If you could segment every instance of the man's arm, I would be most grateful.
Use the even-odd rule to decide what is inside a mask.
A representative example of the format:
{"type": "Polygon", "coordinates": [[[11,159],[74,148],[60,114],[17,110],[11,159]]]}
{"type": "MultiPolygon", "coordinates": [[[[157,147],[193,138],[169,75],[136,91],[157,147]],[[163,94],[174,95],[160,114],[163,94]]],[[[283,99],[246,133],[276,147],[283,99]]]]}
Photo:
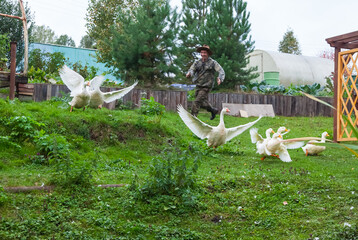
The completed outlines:
{"type": "Polygon", "coordinates": [[[215,72],[216,70],[219,74],[218,79],[217,77],[217,81],[218,85],[222,84],[220,83],[223,82],[225,78],[225,74],[224,70],[218,62],[214,61],[215,66],[214,64],[215,72]]]}
{"type": "Polygon", "coordinates": [[[191,77],[189,76],[194,76],[196,62],[194,62],[189,69],[186,75],[187,78],[191,77]]]}

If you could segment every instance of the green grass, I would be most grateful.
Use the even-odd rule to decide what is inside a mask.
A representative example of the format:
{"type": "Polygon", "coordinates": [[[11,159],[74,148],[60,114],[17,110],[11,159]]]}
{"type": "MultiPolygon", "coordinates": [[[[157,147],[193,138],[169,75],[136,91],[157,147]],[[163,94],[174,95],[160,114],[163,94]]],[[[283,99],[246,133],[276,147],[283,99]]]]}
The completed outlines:
{"type": "MultiPolygon", "coordinates": [[[[62,185],[63,176],[58,175],[67,171],[56,172],[56,163],[38,164],[32,162],[29,156],[36,156],[39,149],[31,137],[17,143],[21,149],[0,141],[0,185],[4,187],[15,186],[31,186],[56,183],[58,187],[52,192],[34,192],[18,193],[0,192],[0,239],[218,239],[358,239],[358,172],[357,160],[350,152],[340,148],[329,148],[318,156],[306,157],[301,149],[289,150],[293,162],[285,163],[274,157],[268,157],[263,162],[255,152],[255,146],[251,143],[248,131],[215,150],[207,148],[204,141],[194,136],[184,124],[176,113],[165,113],[159,124],[154,117],[142,116],[138,110],[110,111],[106,109],[69,112],[68,104],[61,102],[24,103],[0,100],[0,110],[3,123],[13,116],[25,116],[45,125],[33,129],[43,129],[48,135],[65,137],[71,153],[60,155],[62,165],[68,160],[71,185],[62,185]],[[153,158],[160,156],[168,147],[177,151],[191,160],[197,155],[202,155],[195,178],[195,187],[180,194],[162,195],[143,195],[142,188],[148,180],[149,169],[153,164],[153,158]],[[129,184],[121,188],[99,188],[93,186],[99,184],[122,184],[129,184]],[[82,180],[77,185],[73,179],[82,180]],[[352,226],[344,226],[346,222],[352,226]]],[[[325,117],[306,118],[302,117],[276,117],[262,119],[255,125],[263,136],[266,128],[285,126],[292,130],[284,138],[290,138],[311,136],[319,137],[324,130],[332,135],[333,119],[325,117]]],[[[255,120],[225,116],[225,122],[228,128],[255,120]]],[[[209,121],[209,114],[203,112],[198,115],[204,121],[212,125],[218,124],[219,120],[209,121]]],[[[8,125],[0,124],[0,136],[6,136],[10,134],[8,125]]]]}

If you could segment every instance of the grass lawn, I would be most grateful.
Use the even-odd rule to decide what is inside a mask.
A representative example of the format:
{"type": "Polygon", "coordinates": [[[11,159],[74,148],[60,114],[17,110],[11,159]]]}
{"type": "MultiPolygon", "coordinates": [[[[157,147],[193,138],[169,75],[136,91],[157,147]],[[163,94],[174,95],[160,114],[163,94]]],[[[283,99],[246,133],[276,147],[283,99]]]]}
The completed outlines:
{"type": "MultiPolygon", "coordinates": [[[[217,149],[208,149],[204,140],[197,139],[184,124],[176,113],[166,112],[159,123],[157,117],[142,115],[139,110],[76,110],[70,114],[68,104],[61,101],[51,101],[39,103],[0,100],[1,123],[0,128],[0,187],[55,185],[55,189],[50,192],[39,191],[15,193],[0,190],[0,239],[358,239],[358,159],[344,148],[328,148],[318,156],[306,157],[301,149],[289,150],[293,162],[286,163],[273,156],[261,161],[247,131],[217,149]],[[99,188],[98,184],[127,184],[119,188],[99,188]]],[[[255,125],[262,136],[269,126],[275,130],[282,125],[292,130],[284,138],[307,137],[320,137],[322,132],[327,131],[332,137],[333,119],[325,117],[277,117],[263,118],[255,125]]],[[[253,121],[255,117],[247,119],[224,116],[227,128],[253,121]]],[[[211,125],[218,125],[219,119],[210,122],[209,114],[201,112],[199,118],[211,125]]]]}

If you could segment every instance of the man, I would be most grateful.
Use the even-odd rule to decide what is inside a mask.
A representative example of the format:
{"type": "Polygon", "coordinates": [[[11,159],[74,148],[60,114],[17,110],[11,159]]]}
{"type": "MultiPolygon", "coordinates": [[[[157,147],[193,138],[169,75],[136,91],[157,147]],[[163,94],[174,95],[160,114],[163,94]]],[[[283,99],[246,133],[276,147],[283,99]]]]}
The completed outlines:
{"type": "Polygon", "coordinates": [[[198,47],[197,50],[201,55],[201,59],[194,62],[186,75],[187,79],[188,78],[193,75],[193,81],[196,85],[195,94],[195,100],[193,103],[191,111],[192,115],[197,116],[199,111],[200,107],[205,109],[211,113],[211,120],[213,120],[218,112],[218,109],[212,107],[208,101],[208,95],[210,91],[214,85],[215,81],[215,72],[219,73],[217,80],[218,86],[223,82],[225,77],[225,73],[223,69],[216,61],[211,58],[212,52],[209,47],[209,46],[204,44],[202,47],[198,47]]]}

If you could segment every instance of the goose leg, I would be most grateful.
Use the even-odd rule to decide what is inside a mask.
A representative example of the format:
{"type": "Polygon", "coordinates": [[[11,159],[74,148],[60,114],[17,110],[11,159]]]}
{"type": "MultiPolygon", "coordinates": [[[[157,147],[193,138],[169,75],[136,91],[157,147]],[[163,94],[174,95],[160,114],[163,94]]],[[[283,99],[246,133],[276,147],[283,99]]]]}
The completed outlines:
{"type": "Polygon", "coordinates": [[[306,154],[304,155],[308,156],[308,150],[306,150],[306,154]]]}
{"type": "Polygon", "coordinates": [[[263,156],[261,159],[262,162],[266,157],[267,156],[263,156]]]}
{"type": "Polygon", "coordinates": [[[74,111],[73,110],[73,106],[71,106],[70,112],[74,111]]]}

